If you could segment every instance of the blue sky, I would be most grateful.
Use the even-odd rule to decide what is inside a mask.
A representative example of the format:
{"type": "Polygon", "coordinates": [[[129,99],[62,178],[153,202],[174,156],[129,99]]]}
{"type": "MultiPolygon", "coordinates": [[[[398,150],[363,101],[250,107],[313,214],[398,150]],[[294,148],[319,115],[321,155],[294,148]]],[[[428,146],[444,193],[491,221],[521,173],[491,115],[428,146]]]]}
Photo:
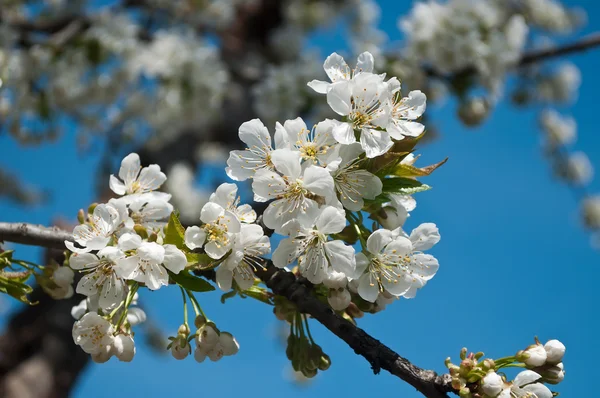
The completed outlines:
{"type": "MultiPolygon", "coordinates": [[[[443,372],[446,356],[457,358],[461,346],[497,357],[510,355],[529,344],[537,334],[543,341],[555,337],[567,344],[565,381],[555,388],[565,397],[588,396],[590,368],[595,367],[600,350],[595,341],[598,326],[596,284],[600,276],[598,252],[590,247],[588,234],[581,228],[575,197],[550,175],[548,164],[541,154],[536,109],[518,110],[503,102],[482,127],[467,130],[455,117],[453,101],[441,107],[429,107],[428,112],[442,133],[440,139],[422,148],[422,164],[434,163],[448,156],[450,161],[425,181],[435,189],[417,196],[418,206],[407,223],[408,230],[425,221],[438,224],[443,238],[432,252],[442,264],[436,277],[412,300],[401,300],[382,313],[359,320],[360,326],[417,365],[443,372]]],[[[137,395],[156,396],[194,393],[272,397],[338,394],[352,396],[374,393],[412,398],[420,396],[410,386],[385,373],[374,377],[366,361],[315,322],[311,322],[316,340],[332,358],[332,368],[317,377],[310,386],[299,388],[286,380],[287,360],[277,338],[277,325],[270,308],[248,300],[231,300],[223,306],[215,293],[199,297],[204,308],[220,327],[235,334],[242,347],[239,354],[216,363],[197,364],[191,359],[178,362],[168,356],[159,356],[140,343],[133,364],[115,362],[87,367],[73,396],[84,398],[137,395]]],[[[5,136],[0,137],[3,150],[0,165],[18,174],[21,178],[53,191],[52,202],[35,209],[24,209],[0,201],[0,220],[47,224],[57,217],[74,217],[79,208],[86,207],[94,199],[93,186],[99,152],[83,155],[76,154],[73,131],[54,144],[35,148],[22,148],[5,136]]],[[[600,138],[597,134],[596,111],[600,49],[570,57],[582,70],[583,83],[577,103],[560,109],[576,117],[580,131],[576,148],[586,151],[596,169],[600,169],[600,138]]],[[[141,295],[149,314],[168,333],[174,333],[181,320],[179,292],[172,288],[141,295]]],[[[409,2],[381,1],[384,10],[382,26],[394,40],[400,37],[395,28],[397,15],[406,13],[409,2]]],[[[600,4],[592,0],[567,2],[587,9],[590,23],[581,35],[599,28],[600,4]]],[[[313,39],[324,55],[340,47],[338,32],[328,32],[313,39]]],[[[25,258],[36,259],[39,251],[27,249],[20,252],[25,258]]],[[[600,192],[600,183],[593,182],[591,192],[600,192]]]]}

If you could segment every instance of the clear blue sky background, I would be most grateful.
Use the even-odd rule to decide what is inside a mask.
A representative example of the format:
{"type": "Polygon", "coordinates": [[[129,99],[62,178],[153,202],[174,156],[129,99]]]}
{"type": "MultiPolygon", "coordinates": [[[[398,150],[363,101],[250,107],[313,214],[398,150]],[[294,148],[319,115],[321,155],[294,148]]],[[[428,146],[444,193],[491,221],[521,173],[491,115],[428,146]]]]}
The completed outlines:
{"type": "MultiPolygon", "coordinates": [[[[541,150],[535,110],[516,110],[504,102],[481,128],[467,130],[455,117],[453,103],[427,109],[442,132],[440,139],[422,148],[422,164],[433,163],[449,155],[450,161],[426,181],[435,189],[417,196],[418,206],[406,226],[410,229],[427,220],[438,224],[443,239],[433,252],[441,263],[439,274],[412,300],[400,300],[383,313],[361,319],[360,326],[417,365],[443,372],[445,356],[456,358],[462,346],[498,357],[512,354],[528,345],[536,334],[543,340],[557,337],[567,345],[565,381],[555,389],[566,397],[590,396],[590,375],[596,367],[600,349],[596,341],[598,325],[598,253],[592,249],[578,219],[577,203],[567,188],[552,178],[541,150]]],[[[409,386],[385,373],[374,377],[366,361],[313,321],[315,338],[332,358],[332,368],[317,377],[310,386],[300,388],[286,380],[287,360],[277,338],[277,326],[270,308],[248,300],[233,300],[222,306],[216,293],[199,297],[204,307],[220,328],[236,335],[241,345],[240,354],[215,363],[198,364],[192,360],[178,361],[157,354],[140,344],[133,364],[115,362],[87,367],[75,391],[74,397],[197,395],[211,394],[274,397],[376,394],[409,398],[420,396],[409,386]]],[[[95,154],[83,156],[76,153],[73,133],[53,144],[37,148],[22,148],[5,136],[0,137],[2,152],[0,164],[26,180],[53,191],[52,202],[32,210],[0,202],[0,220],[48,224],[56,216],[74,217],[78,209],[93,201],[94,171],[99,159],[95,154]]],[[[586,151],[596,169],[600,169],[600,142],[597,125],[600,50],[569,57],[581,68],[584,82],[577,103],[563,110],[577,117],[580,136],[576,147],[586,151]]],[[[150,316],[168,333],[173,333],[182,320],[178,292],[172,288],[142,295],[150,316]]],[[[395,17],[407,12],[410,1],[381,1],[384,12],[382,26],[392,39],[399,39],[395,17]]],[[[343,49],[337,29],[316,36],[311,42],[326,56],[330,51],[343,49]]],[[[588,11],[589,24],[583,34],[600,28],[600,4],[593,0],[567,1],[588,11]]],[[[35,260],[39,251],[27,249],[21,254],[35,260]]],[[[600,183],[594,182],[591,191],[600,192],[600,183]]]]}

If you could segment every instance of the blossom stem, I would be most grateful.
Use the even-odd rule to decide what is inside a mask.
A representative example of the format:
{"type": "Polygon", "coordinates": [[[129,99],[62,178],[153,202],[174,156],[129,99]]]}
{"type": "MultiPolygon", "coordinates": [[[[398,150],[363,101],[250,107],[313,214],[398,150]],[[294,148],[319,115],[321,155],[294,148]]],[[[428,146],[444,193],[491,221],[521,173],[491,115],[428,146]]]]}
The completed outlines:
{"type": "Polygon", "coordinates": [[[180,285],[180,289],[182,296],[183,303],[184,321],[184,325],[188,326],[188,318],[187,301],[186,294],[183,288],[180,285]]]}
{"type": "Polygon", "coordinates": [[[194,295],[190,290],[186,289],[186,291],[188,295],[196,313],[196,315],[201,314],[204,318],[208,320],[208,318],[194,295]]]}
{"type": "Polygon", "coordinates": [[[307,334],[312,344],[316,344],[311,334],[307,318],[307,316],[303,314],[301,314],[301,316],[304,321],[304,323],[306,327],[307,334]]]}
{"type": "Polygon", "coordinates": [[[133,300],[133,298],[139,287],[139,285],[137,282],[133,282],[133,283],[130,287],[130,289],[127,296],[124,304],[125,304],[123,311],[116,326],[117,331],[123,323],[125,319],[130,305],[133,300]]]}
{"type": "Polygon", "coordinates": [[[503,368],[511,368],[509,367],[516,368],[526,368],[526,364],[522,363],[511,363],[507,364],[495,367],[498,369],[503,368]]]}

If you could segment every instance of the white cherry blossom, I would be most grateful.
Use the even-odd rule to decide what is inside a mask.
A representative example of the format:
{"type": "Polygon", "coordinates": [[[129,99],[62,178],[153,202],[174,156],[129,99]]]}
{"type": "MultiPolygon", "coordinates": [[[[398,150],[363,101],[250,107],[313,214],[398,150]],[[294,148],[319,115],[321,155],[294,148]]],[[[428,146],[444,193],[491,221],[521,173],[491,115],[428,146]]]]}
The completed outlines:
{"type": "Polygon", "coordinates": [[[424,126],[420,123],[414,121],[422,116],[426,108],[426,98],[425,94],[418,90],[410,91],[408,97],[402,97],[400,91],[401,87],[400,83],[396,78],[392,78],[387,83],[389,87],[391,95],[390,97],[392,105],[390,115],[390,122],[387,127],[387,131],[391,137],[397,140],[402,140],[405,136],[414,137],[418,136],[424,132],[424,126]]]}
{"type": "Polygon", "coordinates": [[[272,256],[274,265],[283,268],[297,261],[300,273],[310,281],[315,284],[321,283],[328,275],[330,265],[336,271],[348,275],[353,275],[355,271],[354,249],[338,240],[328,241],[327,235],[341,232],[346,224],[344,213],[340,212],[336,207],[328,206],[321,211],[316,220],[314,227],[306,228],[297,223],[293,223],[288,226],[290,237],[282,240],[272,256]]]}
{"type": "Polygon", "coordinates": [[[119,195],[139,194],[153,191],[159,188],[166,180],[166,175],[162,173],[159,166],[154,164],[143,168],[141,166],[139,155],[135,153],[131,153],[122,160],[121,166],[119,172],[119,179],[112,174],[110,178],[110,187],[113,192],[119,195]]]}
{"type": "Polygon", "coordinates": [[[270,252],[270,241],[268,237],[264,235],[264,231],[259,225],[251,224],[241,224],[240,233],[236,235],[235,242],[232,253],[226,259],[216,270],[216,281],[218,285],[222,290],[227,291],[231,289],[233,279],[241,290],[245,290],[251,287],[254,283],[255,277],[254,272],[257,268],[263,266],[261,258],[270,252]]]}
{"type": "Polygon", "coordinates": [[[321,166],[331,170],[335,169],[339,163],[338,149],[337,142],[333,136],[332,131],[335,125],[335,121],[328,119],[324,121],[320,122],[309,130],[303,120],[299,117],[292,120],[288,120],[282,125],[277,122],[276,129],[276,142],[278,148],[286,148],[299,151],[304,162],[321,166]]]}
{"type": "Polygon", "coordinates": [[[372,54],[368,52],[364,52],[358,56],[356,67],[351,70],[342,56],[334,52],[329,56],[328,56],[323,65],[324,70],[331,81],[331,83],[317,80],[313,80],[307,85],[319,94],[326,94],[333,83],[348,82],[356,76],[363,72],[371,73],[373,71],[374,63],[374,59],[372,54]]]}
{"type": "Polygon", "coordinates": [[[111,246],[100,250],[97,255],[90,253],[75,254],[70,257],[70,266],[74,269],[86,274],[78,282],[76,289],[77,293],[87,296],[99,295],[99,307],[103,309],[111,308],[122,301],[126,287],[124,280],[116,275],[115,270],[115,266],[119,260],[125,258],[125,253],[116,247],[111,246]]]}
{"type": "Polygon", "coordinates": [[[192,226],[188,228],[185,233],[185,237],[186,245],[192,249],[203,246],[206,253],[213,259],[219,259],[225,255],[233,246],[235,236],[240,230],[240,223],[235,215],[218,204],[213,202],[207,202],[202,209],[200,219],[205,224],[201,227],[192,226]]]}
{"type": "Polygon", "coordinates": [[[542,376],[534,371],[530,370],[524,370],[515,377],[511,390],[516,397],[524,397],[531,396],[537,398],[552,398],[553,394],[544,384],[540,383],[542,376]]]}
{"type": "Polygon", "coordinates": [[[124,279],[137,281],[143,283],[151,290],[156,290],[164,285],[168,285],[169,276],[167,270],[177,274],[185,268],[187,261],[184,253],[175,246],[170,244],[164,245],[160,245],[154,242],[141,241],[139,236],[127,233],[122,236],[119,240],[119,248],[124,251],[134,250],[134,254],[123,259],[118,260],[115,269],[116,275],[124,279]]]}
{"type": "Polygon", "coordinates": [[[94,209],[92,215],[89,215],[88,223],[75,226],[73,231],[73,235],[76,242],[84,248],[78,248],[71,242],[65,241],[66,247],[73,252],[80,253],[85,253],[94,250],[100,250],[107,246],[112,236],[116,231],[122,221],[118,210],[110,204],[98,204],[94,209]]]}
{"type": "Polygon", "coordinates": [[[332,132],[335,139],[342,144],[350,144],[356,141],[355,130],[360,132],[360,142],[368,158],[376,157],[388,151],[393,146],[389,133],[381,129],[388,127],[390,119],[390,93],[387,85],[381,76],[370,73],[362,73],[347,83],[334,83],[327,92],[327,101],[331,108],[338,114],[347,118],[347,122],[337,122],[332,132]]]}
{"type": "Polygon", "coordinates": [[[97,354],[107,347],[111,346],[114,340],[114,329],[110,322],[103,318],[95,312],[88,312],[79,320],[74,323],[72,332],[74,342],[82,348],[87,354],[97,354]]]}
{"type": "Polygon", "coordinates": [[[371,234],[367,240],[367,249],[369,254],[359,253],[356,256],[357,277],[359,278],[358,294],[364,299],[374,303],[380,292],[386,292],[394,296],[414,297],[417,290],[425,285],[436,273],[439,265],[433,256],[420,252],[433,246],[440,239],[434,224],[423,224],[410,234],[410,238],[400,231],[378,230],[371,234]]]}
{"type": "Polygon", "coordinates": [[[344,146],[340,149],[341,162],[338,168],[332,174],[336,190],[343,207],[351,211],[360,211],[364,205],[364,198],[369,199],[375,199],[382,191],[382,183],[379,178],[361,167],[362,160],[358,157],[364,152],[359,144],[355,143],[350,145],[344,146]]]}
{"type": "Polygon", "coordinates": [[[256,172],[263,169],[272,169],[271,153],[273,150],[271,142],[271,137],[268,130],[262,122],[258,119],[253,119],[242,124],[239,129],[239,137],[248,147],[244,150],[235,150],[230,152],[226,170],[228,176],[234,180],[239,181],[243,181],[249,178],[253,178],[256,172]]]}
{"type": "Polygon", "coordinates": [[[266,226],[279,232],[286,223],[292,220],[297,220],[303,225],[308,225],[313,222],[318,212],[319,204],[316,199],[320,197],[326,202],[334,198],[334,186],[333,179],[328,171],[324,168],[312,165],[302,169],[301,164],[301,156],[299,152],[286,149],[278,149],[272,153],[272,160],[276,169],[281,175],[274,171],[262,170],[256,174],[252,185],[255,201],[262,202],[274,199],[264,212],[263,219],[266,226]]]}
{"type": "Polygon", "coordinates": [[[209,201],[217,204],[235,215],[240,222],[245,223],[252,223],[256,221],[256,213],[249,204],[239,205],[240,198],[237,194],[238,188],[236,184],[226,183],[222,183],[210,197],[209,201]]]}

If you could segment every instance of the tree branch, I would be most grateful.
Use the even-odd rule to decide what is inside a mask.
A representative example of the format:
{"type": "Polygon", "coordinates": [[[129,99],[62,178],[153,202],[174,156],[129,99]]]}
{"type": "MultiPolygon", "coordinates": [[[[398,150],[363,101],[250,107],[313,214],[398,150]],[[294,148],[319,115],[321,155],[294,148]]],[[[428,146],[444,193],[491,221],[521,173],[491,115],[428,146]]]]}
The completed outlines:
{"type": "Polygon", "coordinates": [[[575,42],[562,46],[560,46],[531,51],[524,54],[521,58],[517,66],[520,67],[529,65],[536,62],[574,53],[582,52],[595,47],[600,46],[600,32],[595,32],[575,42]]]}
{"type": "Polygon", "coordinates": [[[56,227],[47,227],[24,223],[12,223],[0,222],[0,241],[6,241],[10,242],[56,249],[62,250],[66,249],[64,242],[65,240],[74,241],[72,234],[56,227]]]}
{"type": "MultiPolygon", "coordinates": [[[[259,270],[257,274],[275,294],[283,296],[296,305],[299,311],[309,314],[321,323],[333,333],[347,343],[357,354],[362,356],[370,363],[374,373],[378,374],[382,368],[413,386],[427,398],[448,398],[447,393],[452,392],[450,375],[446,374],[439,376],[433,371],[419,368],[367,333],[339,315],[328,306],[319,300],[311,293],[312,285],[303,278],[298,278],[291,272],[278,269],[271,264],[264,270],[259,270]]],[[[74,241],[71,233],[56,228],[50,228],[23,223],[0,223],[0,240],[43,247],[64,249],[64,240],[74,241]]]]}

